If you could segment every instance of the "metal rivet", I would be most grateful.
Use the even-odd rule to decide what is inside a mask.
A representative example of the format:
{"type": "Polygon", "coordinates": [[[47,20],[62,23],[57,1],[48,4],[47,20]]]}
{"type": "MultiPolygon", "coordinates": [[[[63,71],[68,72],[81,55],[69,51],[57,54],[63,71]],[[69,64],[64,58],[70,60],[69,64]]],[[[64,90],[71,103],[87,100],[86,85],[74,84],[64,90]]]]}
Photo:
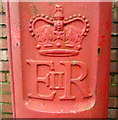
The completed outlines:
{"type": "Polygon", "coordinates": [[[88,21],[89,20],[85,19],[85,22],[88,23],[88,21]]]}
{"type": "Polygon", "coordinates": [[[36,35],[32,32],[31,35],[34,36],[36,35]]]}
{"type": "Polygon", "coordinates": [[[35,15],[38,17],[40,17],[40,14],[35,15]]]}
{"type": "Polygon", "coordinates": [[[50,18],[51,21],[53,21],[53,18],[50,18]]]}
{"type": "Polygon", "coordinates": [[[33,20],[36,18],[34,15],[33,20]]]}
{"type": "Polygon", "coordinates": [[[81,14],[78,14],[78,17],[81,17],[81,14]]]}
{"type": "Polygon", "coordinates": [[[41,14],[42,17],[45,17],[45,14],[41,14]]]}
{"type": "Polygon", "coordinates": [[[33,21],[33,19],[30,19],[30,23],[34,22],[33,21]]]}
{"type": "Polygon", "coordinates": [[[84,33],[84,36],[87,36],[87,33],[84,33]]]}
{"type": "Polygon", "coordinates": [[[83,19],[86,19],[85,16],[82,16],[83,19]]]}
{"type": "Polygon", "coordinates": [[[32,32],[33,31],[30,27],[29,31],[32,32]]]}
{"type": "Polygon", "coordinates": [[[87,24],[87,27],[90,27],[90,24],[87,24]]]}
{"type": "Polygon", "coordinates": [[[33,26],[30,24],[29,27],[30,28],[33,26]]]}
{"type": "Polygon", "coordinates": [[[69,19],[72,19],[73,17],[74,16],[70,16],[69,19]]]}
{"type": "Polygon", "coordinates": [[[69,18],[65,18],[65,21],[69,20],[67,19],[69,18]]]}
{"type": "Polygon", "coordinates": [[[77,14],[74,14],[73,17],[77,17],[77,14]]]}
{"type": "Polygon", "coordinates": [[[38,49],[42,48],[41,47],[41,45],[37,44],[36,47],[38,49]]]}
{"type": "Polygon", "coordinates": [[[89,32],[89,29],[86,29],[87,32],[89,32]]]}
{"type": "Polygon", "coordinates": [[[47,19],[49,19],[49,16],[44,17],[47,19]]]}

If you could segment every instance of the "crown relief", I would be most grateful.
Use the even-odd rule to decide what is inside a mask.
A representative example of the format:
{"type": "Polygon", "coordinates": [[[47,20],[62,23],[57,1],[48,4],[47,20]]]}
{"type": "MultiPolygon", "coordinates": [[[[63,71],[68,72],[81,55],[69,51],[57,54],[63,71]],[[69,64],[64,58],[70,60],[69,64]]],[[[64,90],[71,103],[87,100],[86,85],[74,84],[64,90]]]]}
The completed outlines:
{"type": "Polygon", "coordinates": [[[36,42],[36,47],[41,55],[50,56],[71,56],[78,55],[80,50],[82,47],[82,42],[84,38],[85,36],[86,38],[88,31],[89,33],[89,28],[90,26],[88,21],[85,16],[83,16],[80,14],[76,15],[75,13],[74,15],[69,17],[70,18],[64,18],[63,11],[63,9],[61,5],[56,5],[56,8],[54,17],[45,16],[44,14],[39,14],[32,18],[31,18],[29,26],[29,30],[32,36],[36,38],[37,44],[36,42]],[[81,27],[77,27],[76,25],[77,24],[81,27]],[[72,24],[76,22],[76,24],[74,25],[72,24]]]}

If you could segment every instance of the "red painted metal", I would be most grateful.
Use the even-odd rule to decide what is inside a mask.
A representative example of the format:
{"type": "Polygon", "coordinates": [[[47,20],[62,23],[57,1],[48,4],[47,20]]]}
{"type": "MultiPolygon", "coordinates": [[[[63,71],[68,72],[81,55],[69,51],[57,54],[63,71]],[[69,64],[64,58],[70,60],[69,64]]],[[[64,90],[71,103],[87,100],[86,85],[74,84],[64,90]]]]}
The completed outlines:
{"type": "Polygon", "coordinates": [[[79,118],[107,118],[107,97],[109,73],[110,49],[110,40],[111,18],[111,3],[93,2],[89,3],[61,2],[41,2],[43,3],[35,2],[25,2],[15,3],[7,3],[8,26],[9,28],[9,50],[11,69],[11,77],[13,101],[13,109],[15,118],[79,118]]]}

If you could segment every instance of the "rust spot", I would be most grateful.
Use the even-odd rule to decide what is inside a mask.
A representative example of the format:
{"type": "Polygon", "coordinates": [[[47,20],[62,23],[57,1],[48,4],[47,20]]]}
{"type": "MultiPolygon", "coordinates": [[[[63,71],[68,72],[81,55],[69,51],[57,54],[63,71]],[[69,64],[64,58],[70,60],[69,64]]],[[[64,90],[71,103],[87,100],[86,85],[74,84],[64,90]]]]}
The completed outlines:
{"type": "Polygon", "coordinates": [[[16,47],[17,46],[20,44],[16,43],[16,47]]]}
{"type": "Polygon", "coordinates": [[[51,5],[55,3],[52,2],[48,2],[50,6],[51,5]]]}
{"type": "Polygon", "coordinates": [[[38,14],[38,10],[36,6],[33,7],[34,11],[34,15],[38,14]]]}
{"type": "Polygon", "coordinates": [[[98,55],[101,55],[101,49],[102,48],[98,47],[98,55]]]}
{"type": "Polygon", "coordinates": [[[51,26],[55,26],[51,23],[50,24],[51,26]]]}

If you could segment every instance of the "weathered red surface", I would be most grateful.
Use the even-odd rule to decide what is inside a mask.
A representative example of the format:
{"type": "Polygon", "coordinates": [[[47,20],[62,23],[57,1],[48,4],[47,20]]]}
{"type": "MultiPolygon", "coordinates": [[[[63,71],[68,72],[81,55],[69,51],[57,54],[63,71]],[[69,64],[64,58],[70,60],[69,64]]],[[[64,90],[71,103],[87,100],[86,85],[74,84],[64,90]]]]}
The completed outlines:
{"type": "Polygon", "coordinates": [[[111,3],[65,3],[48,2],[42,3],[28,3],[11,3],[7,5],[8,13],[8,23],[10,32],[9,47],[11,62],[11,76],[13,100],[14,117],[19,118],[40,118],[44,117],[49,118],[105,118],[107,115],[107,99],[109,68],[110,35],[111,11],[111,3]]]}

